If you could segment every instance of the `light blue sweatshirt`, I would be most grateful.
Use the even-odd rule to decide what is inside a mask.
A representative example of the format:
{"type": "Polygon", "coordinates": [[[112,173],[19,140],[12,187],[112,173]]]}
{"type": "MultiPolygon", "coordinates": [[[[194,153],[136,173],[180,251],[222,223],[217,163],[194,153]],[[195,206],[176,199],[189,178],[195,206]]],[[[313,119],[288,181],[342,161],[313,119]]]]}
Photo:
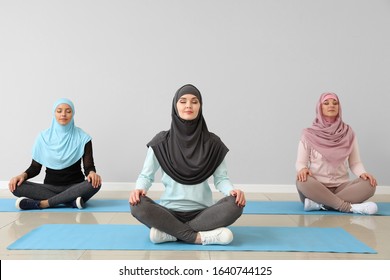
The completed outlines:
{"type": "MultiPolygon", "coordinates": [[[[211,189],[207,181],[194,185],[186,185],[176,182],[161,169],[162,175],[161,179],[165,189],[160,199],[160,204],[163,206],[175,211],[183,211],[183,212],[203,209],[214,204],[211,189]]],[[[142,171],[136,182],[136,189],[142,189],[148,191],[154,181],[156,172],[160,169],[160,165],[154,153],[152,148],[148,148],[147,154],[142,171]]],[[[230,195],[230,191],[233,190],[233,186],[227,175],[227,167],[225,161],[222,162],[213,174],[215,188],[226,196],[230,195]]]]}

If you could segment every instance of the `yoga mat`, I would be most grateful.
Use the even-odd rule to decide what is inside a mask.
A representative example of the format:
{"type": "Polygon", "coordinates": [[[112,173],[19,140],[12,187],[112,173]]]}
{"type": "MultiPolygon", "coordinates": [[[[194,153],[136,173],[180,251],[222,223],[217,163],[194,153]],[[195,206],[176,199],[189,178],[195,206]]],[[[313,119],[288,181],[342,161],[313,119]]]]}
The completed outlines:
{"type": "MultiPolygon", "coordinates": [[[[79,209],[62,206],[39,210],[20,210],[15,207],[15,203],[16,199],[7,199],[0,199],[0,212],[42,211],[45,212],[129,212],[130,210],[128,200],[110,199],[91,199],[86,204],[87,207],[83,209],[79,209]]],[[[244,209],[244,214],[263,214],[282,215],[286,214],[291,215],[359,215],[361,214],[348,213],[344,213],[337,211],[311,211],[307,212],[303,210],[303,204],[298,201],[248,201],[246,206],[244,209]]],[[[390,216],[390,202],[378,202],[378,211],[377,216],[390,216]]]]}
{"type": "Polygon", "coordinates": [[[15,206],[16,199],[11,199],[5,198],[7,199],[0,199],[0,212],[35,212],[39,211],[44,212],[130,212],[130,206],[128,200],[110,199],[93,199],[89,200],[86,204],[86,208],[82,209],[72,208],[68,206],[62,205],[53,208],[49,208],[37,210],[18,210],[15,206]]]}
{"type": "MultiPolygon", "coordinates": [[[[282,214],[295,215],[357,215],[361,216],[363,214],[347,213],[341,212],[333,210],[304,211],[303,207],[303,203],[299,201],[249,201],[244,209],[244,214],[269,214],[278,215],[282,214]]],[[[379,216],[390,216],[390,202],[377,202],[378,212],[374,215],[379,216]]]]}
{"type": "Polygon", "coordinates": [[[149,229],[142,225],[126,225],[116,224],[112,225],[92,224],[47,224],[39,227],[26,234],[6,248],[10,250],[129,250],[204,251],[242,251],[317,252],[350,253],[377,253],[375,251],[341,228],[284,227],[255,227],[249,226],[237,227],[230,227],[234,235],[234,241],[228,245],[198,245],[181,242],[170,242],[158,244],[153,244],[149,239],[149,229]]]}

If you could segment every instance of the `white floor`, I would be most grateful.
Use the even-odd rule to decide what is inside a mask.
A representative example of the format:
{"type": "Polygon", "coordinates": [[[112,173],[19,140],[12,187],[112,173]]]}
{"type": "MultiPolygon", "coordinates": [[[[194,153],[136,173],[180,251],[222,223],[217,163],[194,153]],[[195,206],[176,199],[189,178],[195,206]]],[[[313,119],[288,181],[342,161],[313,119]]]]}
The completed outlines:
{"type": "MultiPolygon", "coordinates": [[[[299,226],[316,227],[341,227],[378,252],[377,254],[314,253],[300,252],[253,252],[199,251],[195,252],[177,251],[116,251],[70,250],[6,250],[7,246],[31,230],[43,224],[68,223],[99,224],[140,224],[128,213],[50,213],[37,211],[32,213],[26,212],[0,213],[0,260],[126,260],[130,259],[137,260],[313,260],[390,260],[390,217],[374,216],[340,216],[318,215],[244,215],[233,225],[240,226],[282,226],[295,227],[299,226]]],[[[247,199],[256,200],[298,200],[297,194],[291,193],[247,193],[247,199]]],[[[93,199],[128,199],[128,191],[101,191],[93,199]]],[[[371,201],[384,202],[390,202],[390,194],[376,194],[371,201]]],[[[0,197],[14,197],[6,190],[0,190],[0,197]]],[[[158,198],[159,192],[149,194],[154,198],[158,198]]]]}

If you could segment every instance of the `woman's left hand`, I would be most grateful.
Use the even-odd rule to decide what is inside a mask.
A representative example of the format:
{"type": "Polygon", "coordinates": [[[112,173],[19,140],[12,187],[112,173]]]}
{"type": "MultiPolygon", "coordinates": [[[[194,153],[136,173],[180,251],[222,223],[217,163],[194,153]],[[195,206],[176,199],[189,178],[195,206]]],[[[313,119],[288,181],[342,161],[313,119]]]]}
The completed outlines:
{"type": "Polygon", "coordinates": [[[230,194],[231,195],[235,197],[236,197],[236,204],[240,207],[245,207],[246,203],[245,195],[244,192],[238,189],[235,189],[231,191],[230,194]]]}
{"type": "Polygon", "coordinates": [[[102,182],[101,178],[98,174],[93,171],[92,171],[88,174],[87,178],[88,182],[90,182],[94,188],[96,188],[100,187],[102,182]]]}
{"type": "Polygon", "coordinates": [[[372,175],[368,173],[364,173],[360,175],[360,179],[361,178],[364,180],[369,180],[371,185],[374,187],[378,186],[377,185],[377,182],[373,175],[372,175]]]}

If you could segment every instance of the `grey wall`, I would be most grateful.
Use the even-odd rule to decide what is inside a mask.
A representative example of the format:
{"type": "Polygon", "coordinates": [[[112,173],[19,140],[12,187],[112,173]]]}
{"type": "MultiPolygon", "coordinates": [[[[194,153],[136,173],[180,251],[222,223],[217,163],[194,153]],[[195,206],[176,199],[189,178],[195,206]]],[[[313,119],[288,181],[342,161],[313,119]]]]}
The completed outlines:
{"type": "Polygon", "coordinates": [[[52,105],[58,97],[68,97],[74,101],[76,108],[75,122],[93,137],[95,161],[98,171],[106,182],[134,182],[142,166],[146,151],[146,144],[158,131],[170,128],[171,100],[176,90],[185,83],[194,83],[204,96],[204,113],[209,129],[219,135],[230,149],[227,159],[231,180],[237,184],[294,184],[296,152],[301,130],[310,125],[315,116],[315,105],[320,94],[325,91],[335,91],[340,97],[345,121],[353,127],[358,136],[362,158],[367,170],[376,175],[380,185],[390,185],[390,135],[388,110],[390,102],[390,0],[297,0],[215,0],[173,1],[120,0],[34,1],[0,0],[0,78],[1,110],[0,181],[5,181],[25,170],[30,165],[32,144],[38,132],[51,124],[52,105]]]}

